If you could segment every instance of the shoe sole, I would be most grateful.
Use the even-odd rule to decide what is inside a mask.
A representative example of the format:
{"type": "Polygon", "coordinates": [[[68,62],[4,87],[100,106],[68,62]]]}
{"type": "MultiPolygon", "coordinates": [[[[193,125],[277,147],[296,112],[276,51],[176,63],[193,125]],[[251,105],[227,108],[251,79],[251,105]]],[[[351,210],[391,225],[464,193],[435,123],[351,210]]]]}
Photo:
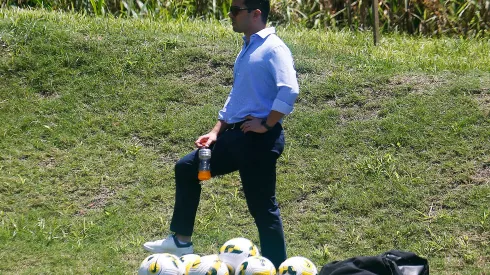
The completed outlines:
{"type": "Polygon", "coordinates": [[[189,254],[193,254],[193,250],[192,248],[190,252],[180,253],[175,252],[177,251],[161,250],[155,249],[148,247],[144,245],[143,246],[143,247],[146,251],[154,253],[167,253],[172,254],[179,257],[183,255],[189,254]]]}

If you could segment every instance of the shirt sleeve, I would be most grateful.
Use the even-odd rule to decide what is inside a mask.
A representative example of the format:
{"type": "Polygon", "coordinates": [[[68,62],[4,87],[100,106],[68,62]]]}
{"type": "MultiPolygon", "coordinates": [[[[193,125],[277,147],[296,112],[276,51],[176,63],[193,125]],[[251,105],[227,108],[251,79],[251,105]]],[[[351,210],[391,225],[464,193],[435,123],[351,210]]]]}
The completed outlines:
{"type": "Polygon", "coordinates": [[[277,86],[277,96],[273,102],[272,109],[286,115],[290,114],[293,110],[293,106],[299,93],[299,87],[294,66],[294,62],[290,51],[286,45],[280,45],[271,50],[269,60],[269,68],[277,86]]]}
{"type": "Polygon", "coordinates": [[[230,100],[230,96],[229,95],[223,107],[218,113],[218,120],[222,120],[225,121],[227,120],[226,113],[228,105],[230,100]]]}

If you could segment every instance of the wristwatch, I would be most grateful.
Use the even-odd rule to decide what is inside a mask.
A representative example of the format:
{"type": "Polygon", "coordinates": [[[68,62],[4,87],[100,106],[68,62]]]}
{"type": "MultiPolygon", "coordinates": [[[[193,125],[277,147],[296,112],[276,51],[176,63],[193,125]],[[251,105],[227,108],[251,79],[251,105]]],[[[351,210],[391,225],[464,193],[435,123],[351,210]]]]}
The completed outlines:
{"type": "Polygon", "coordinates": [[[272,127],[268,125],[267,126],[266,120],[262,120],[261,125],[263,125],[267,130],[268,131],[272,129],[274,128],[272,127]]]}

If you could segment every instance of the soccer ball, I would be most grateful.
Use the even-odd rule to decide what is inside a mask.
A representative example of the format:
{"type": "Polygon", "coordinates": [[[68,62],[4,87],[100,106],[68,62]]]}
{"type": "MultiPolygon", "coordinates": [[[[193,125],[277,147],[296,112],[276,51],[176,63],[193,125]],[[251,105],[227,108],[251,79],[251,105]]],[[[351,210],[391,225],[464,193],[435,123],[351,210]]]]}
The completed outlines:
{"type": "Polygon", "coordinates": [[[217,254],[211,254],[213,255],[209,255],[203,256],[207,261],[215,261],[220,260],[217,254]]]}
{"type": "Polygon", "coordinates": [[[246,259],[242,262],[240,264],[236,271],[235,275],[276,275],[276,269],[272,262],[266,258],[262,256],[253,256],[246,259]]]}
{"type": "Polygon", "coordinates": [[[194,262],[195,262],[201,258],[199,255],[195,254],[188,254],[181,256],[180,259],[184,267],[185,273],[183,274],[188,274],[189,270],[192,266],[194,262]]]}
{"type": "Polygon", "coordinates": [[[184,267],[182,263],[178,257],[174,255],[166,253],[162,253],[160,254],[154,254],[149,256],[143,260],[138,271],[138,275],[184,275],[184,267]]]}
{"type": "Polygon", "coordinates": [[[216,254],[213,255],[209,255],[200,257],[194,260],[186,271],[185,275],[230,275],[227,266],[220,260],[216,254]]]}
{"type": "Polygon", "coordinates": [[[231,274],[234,274],[236,269],[242,261],[249,257],[254,256],[260,256],[257,246],[253,244],[250,240],[241,237],[231,239],[224,243],[221,247],[218,255],[221,260],[226,264],[231,274]]]}
{"type": "Polygon", "coordinates": [[[277,275],[317,275],[318,273],[316,266],[308,259],[304,257],[296,256],[297,257],[293,257],[289,258],[282,263],[279,267],[279,274],[277,275]]]}

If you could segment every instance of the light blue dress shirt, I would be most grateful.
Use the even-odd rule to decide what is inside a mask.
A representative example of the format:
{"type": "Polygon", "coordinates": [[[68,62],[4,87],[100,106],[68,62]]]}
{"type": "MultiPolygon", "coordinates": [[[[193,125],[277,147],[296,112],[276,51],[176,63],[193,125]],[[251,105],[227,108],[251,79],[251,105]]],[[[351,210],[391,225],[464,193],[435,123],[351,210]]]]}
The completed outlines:
{"type": "Polygon", "coordinates": [[[299,92],[299,88],[291,52],[281,39],[275,33],[275,28],[271,27],[260,31],[250,37],[250,43],[247,44],[244,36],[244,44],[235,62],[234,69],[234,83],[231,91],[223,107],[218,114],[218,119],[224,121],[229,124],[243,121],[247,115],[260,118],[267,118],[272,109],[288,116],[293,110],[293,106],[299,92]]]}

